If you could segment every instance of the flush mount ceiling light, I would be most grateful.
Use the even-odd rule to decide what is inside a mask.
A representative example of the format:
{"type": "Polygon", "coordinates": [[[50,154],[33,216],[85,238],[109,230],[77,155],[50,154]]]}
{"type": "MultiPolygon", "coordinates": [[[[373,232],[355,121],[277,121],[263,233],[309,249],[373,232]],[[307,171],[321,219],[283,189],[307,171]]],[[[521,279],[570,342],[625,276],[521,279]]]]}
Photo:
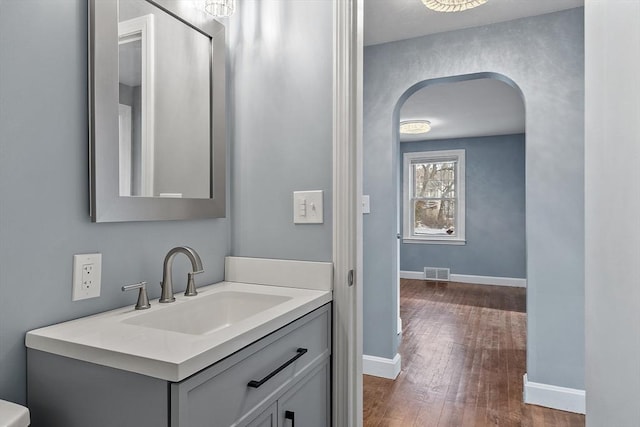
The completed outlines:
{"type": "Polygon", "coordinates": [[[204,10],[208,13],[216,17],[227,17],[231,16],[234,12],[235,8],[235,0],[205,0],[204,5],[204,10]]]}
{"type": "Polygon", "coordinates": [[[456,12],[463,11],[474,8],[483,4],[487,2],[487,0],[422,0],[422,1],[426,7],[435,11],[440,12],[456,12]]]}
{"type": "Polygon", "coordinates": [[[400,134],[420,134],[429,132],[431,129],[431,123],[427,120],[411,120],[407,121],[400,122],[400,134]]]}

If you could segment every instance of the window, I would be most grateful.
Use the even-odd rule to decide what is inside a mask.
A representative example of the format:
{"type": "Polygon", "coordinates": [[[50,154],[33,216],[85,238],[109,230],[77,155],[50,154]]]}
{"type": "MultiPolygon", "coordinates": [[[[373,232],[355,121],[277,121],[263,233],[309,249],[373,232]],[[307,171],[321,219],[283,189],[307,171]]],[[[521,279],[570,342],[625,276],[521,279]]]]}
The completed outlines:
{"type": "Polygon", "coordinates": [[[403,187],[404,191],[403,204],[403,238],[405,243],[436,243],[465,244],[465,196],[464,192],[465,150],[451,150],[410,153],[404,153],[403,187]]]}

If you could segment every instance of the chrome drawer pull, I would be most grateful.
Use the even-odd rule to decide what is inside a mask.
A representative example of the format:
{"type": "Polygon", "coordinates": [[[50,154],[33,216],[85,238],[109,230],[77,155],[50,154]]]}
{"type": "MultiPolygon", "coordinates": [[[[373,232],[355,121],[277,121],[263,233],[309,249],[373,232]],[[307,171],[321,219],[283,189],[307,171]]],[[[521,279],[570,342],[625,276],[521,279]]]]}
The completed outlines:
{"type": "Polygon", "coordinates": [[[276,375],[287,367],[294,362],[308,351],[306,348],[298,348],[296,351],[297,354],[282,365],[273,371],[261,380],[260,381],[252,380],[248,383],[248,387],[257,388],[259,387],[276,375]]]}

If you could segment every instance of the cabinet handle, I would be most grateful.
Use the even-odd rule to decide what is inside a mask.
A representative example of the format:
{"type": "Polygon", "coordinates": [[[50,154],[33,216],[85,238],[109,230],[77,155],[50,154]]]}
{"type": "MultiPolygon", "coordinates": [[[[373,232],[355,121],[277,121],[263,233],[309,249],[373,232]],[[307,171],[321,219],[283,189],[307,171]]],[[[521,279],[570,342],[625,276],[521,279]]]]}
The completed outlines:
{"type": "Polygon", "coordinates": [[[308,351],[306,348],[298,348],[296,351],[296,355],[287,361],[279,367],[266,376],[260,381],[252,380],[248,383],[248,387],[257,388],[259,387],[276,375],[287,367],[294,362],[308,351]]]}
{"type": "Polygon", "coordinates": [[[291,420],[291,427],[295,427],[295,413],[292,411],[285,411],[285,420],[291,420]]]}

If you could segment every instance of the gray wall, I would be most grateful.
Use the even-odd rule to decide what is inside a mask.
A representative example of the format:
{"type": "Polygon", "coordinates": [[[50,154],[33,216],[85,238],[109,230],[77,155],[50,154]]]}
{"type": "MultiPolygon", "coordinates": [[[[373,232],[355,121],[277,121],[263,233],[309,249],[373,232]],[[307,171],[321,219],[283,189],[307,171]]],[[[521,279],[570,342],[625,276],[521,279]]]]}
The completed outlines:
{"type": "Polygon", "coordinates": [[[640,425],[640,341],[638,331],[640,323],[640,291],[637,266],[640,259],[640,170],[637,163],[640,158],[640,83],[637,78],[640,73],[640,2],[620,0],[587,0],[585,5],[586,67],[586,301],[586,345],[587,427],[611,426],[632,427],[640,425]]]}
{"type": "Polygon", "coordinates": [[[484,276],[526,278],[525,226],[525,136],[520,134],[500,136],[407,142],[400,143],[400,170],[403,177],[402,155],[408,152],[465,149],[465,193],[466,221],[465,225],[466,245],[422,244],[402,243],[399,268],[404,271],[423,271],[425,266],[450,268],[452,274],[463,274],[484,276]]]}
{"type": "Polygon", "coordinates": [[[234,105],[232,121],[232,181],[231,210],[233,219],[232,247],[234,255],[321,261],[330,261],[332,257],[332,42],[332,2],[324,0],[291,1],[279,0],[245,0],[236,3],[237,10],[229,22],[231,101],[234,105]],[[324,225],[294,225],[292,192],[298,190],[324,190],[324,225]]]}
{"type": "MultiPolygon", "coordinates": [[[[206,272],[197,278],[199,284],[216,282],[223,278],[223,257],[231,252],[231,221],[227,219],[189,221],[94,224],[89,222],[86,66],[87,9],[85,0],[0,0],[0,201],[0,289],[4,296],[0,301],[0,398],[25,403],[25,364],[24,333],[30,329],[134,303],[135,295],[121,293],[122,284],[143,280],[150,282],[150,297],[158,297],[163,257],[171,247],[187,243],[201,254],[206,272]],[[72,254],[95,251],[103,252],[102,297],[71,303],[72,254]]],[[[239,1],[237,12],[228,24],[230,88],[228,93],[230,125],[233,189],[232,209],[234,255],[331,261],[332,67],[332,3],[322,0],[295,2],[281,0],[239,1]],[[292,190],[325,189],[325,223],[321,225],[293,226],[292,221],[292,190]]],[[[174,273],[178,292],[185,287],[180,280],[190,266],[186,259],[177,258],[174,273]]]]}
{"type": "Polygon", "coordinates": [[[584,76],[583,9],[579,8],[552,14],[369,47],[364,50],[364,193],[371,196],[371,214],[364,217],[364,353],[391,359],[397,351],[395,274],[396,268],[396,176],[398,167],[396,123],[400,104],[425,80],[474,73],[493,72],[506,76],[518,85],[524,96],[526,111],[526,217],[528,296],[527,372],[531,381],[580,389],[584,388],[584,178],[583,170],[584,76]]]}
{"type": "MultiPolygon", "coordinates": [[[[196,249],[203,259],[205,273],[196,279],[199,284],[216,282],[223,278],[223,257],[229,253],[229,220],[223,219],[193,221],[93,224],[89,219],[88,176],[87,81],[87,2],[83,0],[0,0],[0,293],[0,398],[25,403],[25,362],[24,333],[30,329],[134,303],[135,295],[122,293],[119,288],[124,284],[144,280],[150,282],[150,297],[159,297],[163,256],[173,246],[186,244],[196,249]],[[71,302],[72,254],[95,251],[103,253],[102,289],[100,298],[71,302]]],[[[182,290],[189,265],[185,257],[176,259],[175,284],[182,290]]]]}

